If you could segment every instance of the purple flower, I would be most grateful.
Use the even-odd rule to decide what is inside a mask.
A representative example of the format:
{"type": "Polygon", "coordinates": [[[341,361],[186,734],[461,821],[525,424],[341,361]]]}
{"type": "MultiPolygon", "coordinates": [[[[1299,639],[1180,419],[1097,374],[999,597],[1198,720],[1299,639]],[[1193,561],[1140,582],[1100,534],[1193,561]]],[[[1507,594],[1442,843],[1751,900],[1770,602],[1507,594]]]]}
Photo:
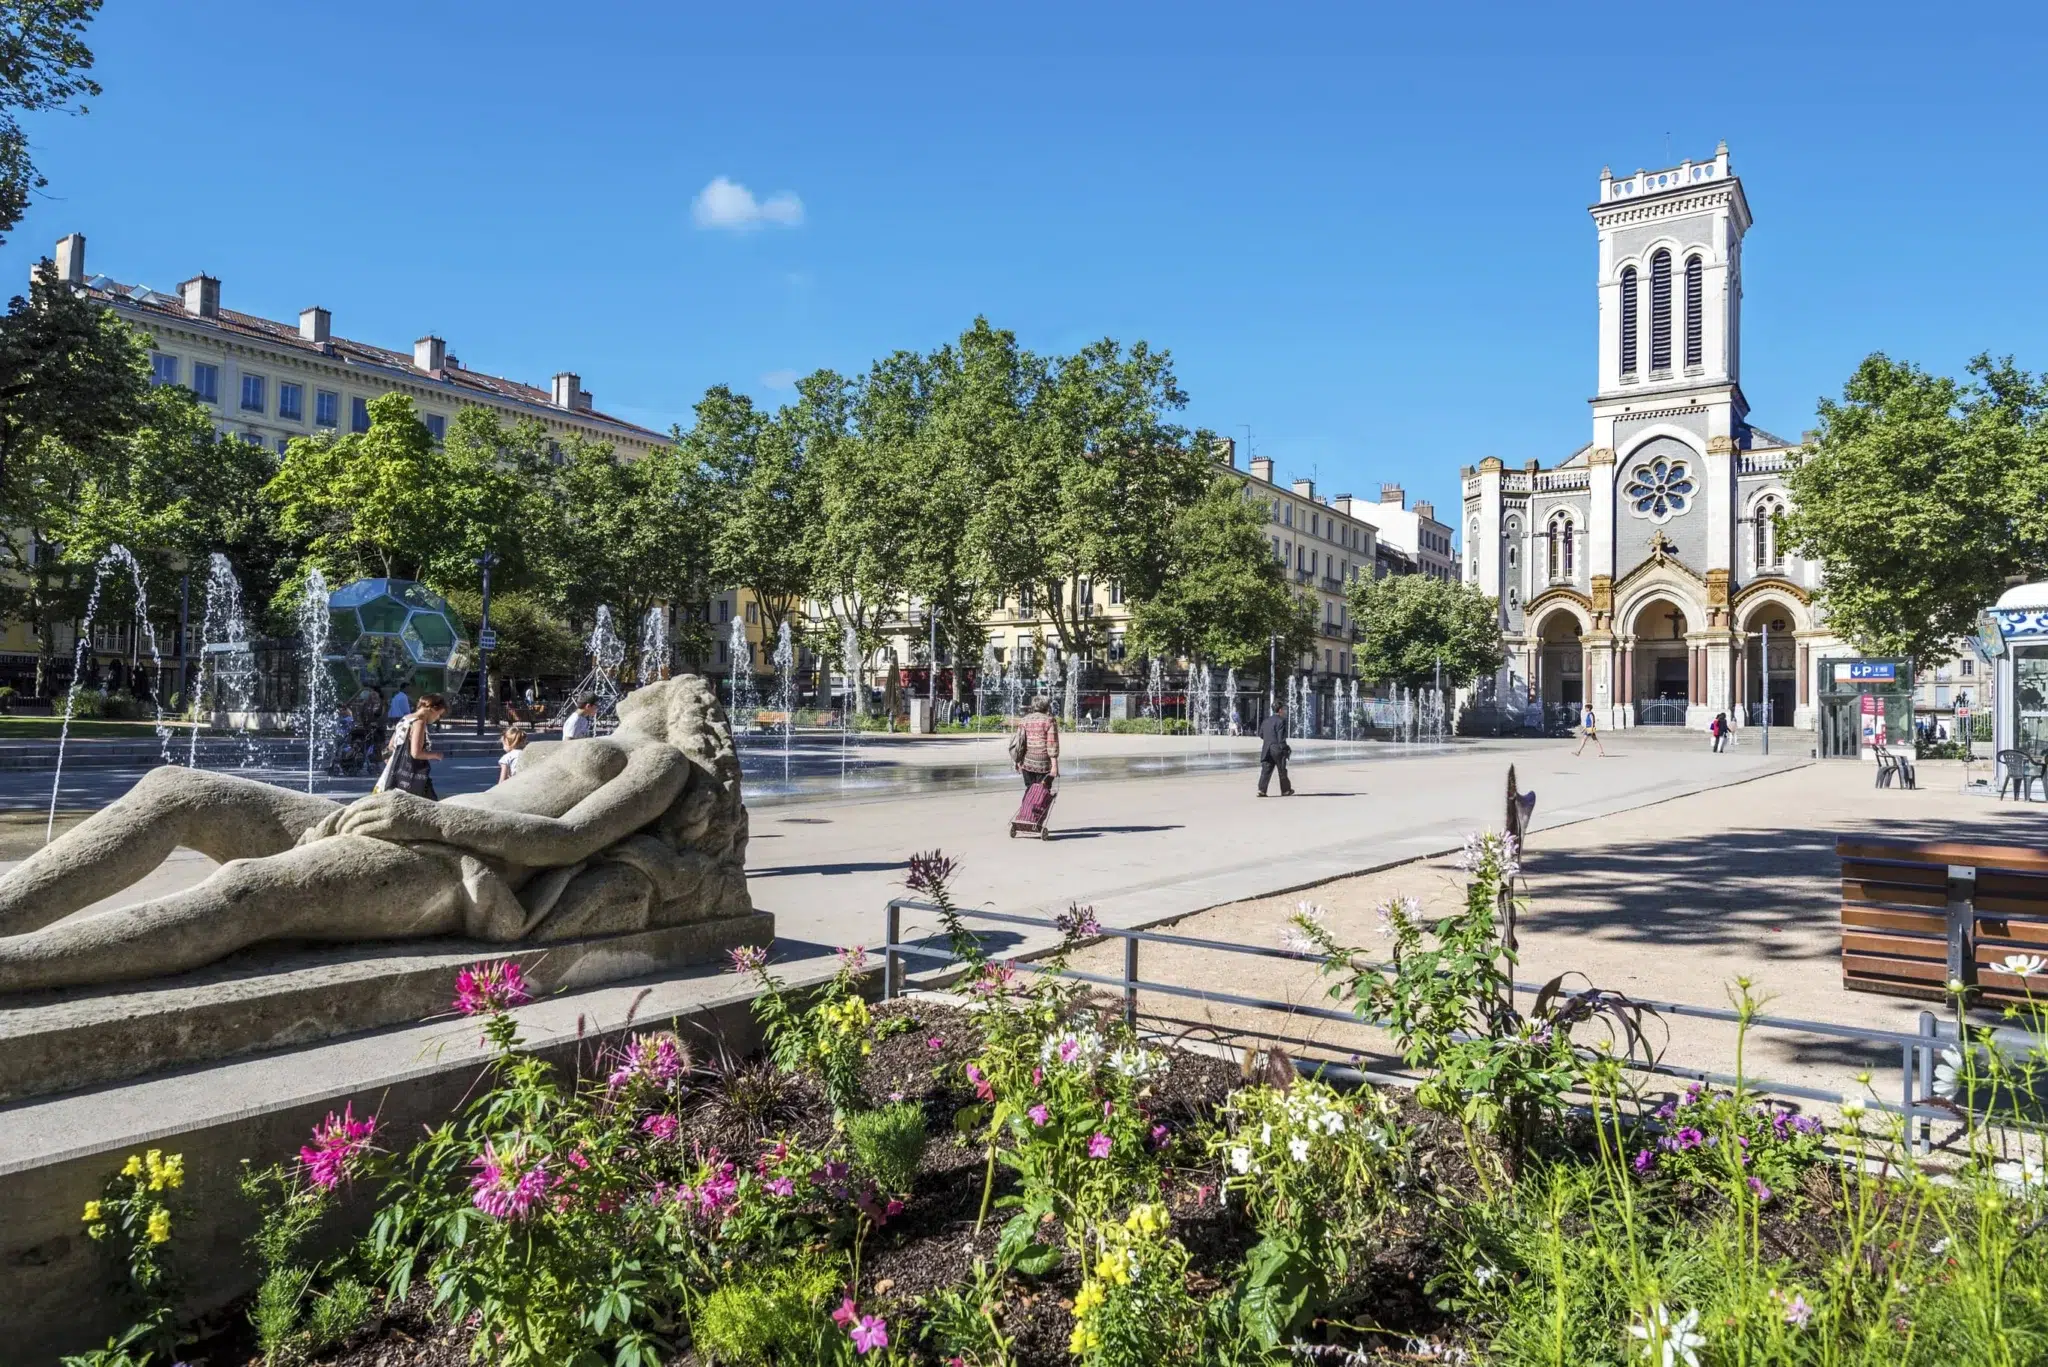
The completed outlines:
{"type": "Polygon", "coordinates": [[[649,1115],[640,1122],[640,1129],[658,1142],[666,1142],[674,1138],[679,1126],[677,1118],[672,1115],[663,1113],[649,1115]]]}
{"type": "Polygon", "coordinates": [[[1041,1102],[1028,1108],[1027,1114],[1034,1124],[1041,1127],[1047,1124],[1049,1119],[1049,1113],[1047,1107],[1041,1102]]]}
{"type": "Polygon", "coordinates": [[[1639,1151],[1632,1161],[1632,1167],[1638,1175],[1646,1174],[1654,1169],[1656,1161],[1655,1151],[1646,1148],[1639,1151]]]}
{"type": "Polygon", "coordinates": [[[1101,934],[1101,927],[1093,906],[1084,907],[1072,902],[1068,911],[1055,917],[1055,927],[1068,939],[1090,938],[1101,934]]]}
{"type": "Polygon", "coordinates": [[[851,1297],[846,1297],[833,1312],[831,1317],[834,1322],[844,1327],[849,1327],[859,1320],[857,1305],[851,1297]]]}
{"type": "Polygon", "coordinates": [[[471,1182],[473,1204],[487,1215],[504,1220],[522,1220],[542,1199],[554,1181],[547,1172],[544,1160],[528,1163],[523,1143],[501,1154],[488,1140],[482,1155],[471,1161],[477,1171],[471,1182]]]}
{"type": "Polygon", "coordinates": [[[857,973],[866,969],[867,955],[864,945],[857,945],[838,947],[837,956],[843,970],[850,973],[857,973]]]}
{"type": "Polygon", "coordinates": [[[764,969],[768,960],[768,951],[764,946],[744,945],[732,949],[729,954],[732,971],[742,974],[756,974],[764,969]]]}
{"type": "Polygon", "coordinates": [[[983,996],[1003,996],[1014,990],[1017,978],[1017,971],[1013,963],[985,963],[979,976],[972,986],[972,990],[983,996]]]}
{"type": "Polygon", "coordinates": [[[462,1015],[494,1014],[532,1000],[519,963],[508,960],[489,964],[482,963],[460,970],[457,975],[454,1009],[462,1015]]]}
{"type": "Polygon", "coordinates": [[[620,1090],[637,1081],[644,1081],[664,1089],[688,1067],[687,1054],[675,1036],[665,1032],[652,1035],[636,1035],[622,1052],[620,1066],[608,1077],[607,1088],[612,1091],[620,1090]]]}
{"type": "Polygon", "coordinates": [[[1163,1124],[1155,1124],[1150,1131],[1150,1136],[1152,1144],[1155,1149],[1162,1149],[1166,1147],[1170,1137],[1170,1132],[1167,1126],[1163,1124]]]}
{"type": "Polygon", "coordinates": [[[967,1079],[973,1085],[978,1099],[988,1102],[994,1101],[994,1091],[991,1081],[973,1064],[967,1064],[965,1070],[967,1079]]]}
{"type": "Polygon", "coordinates": [[[1773,1191],[1760,1179],[1752,1175],[1747,1180],[1747,1184],[1758,1199],[1760,1204],[1768,1204],[1773,1198],[1773,1191]]]}
{"type": "Polygon", "coordinates": [[[725,1162],[699,1184],[696,1194],[699,1215],[707,1219],[718,1216],[737,1200],[738,1182],[733,1163],[725,1162]]]}
{"type": "Polygon", "coordinates": [[[1784,1320],[1789,1325],[1802,1328],[1809,1322],[1812,1314],[1812,1308],[1804,1299],[1802,1294],[1796,1293],[1784,1304],[1784,1320]]]}
{"type": "Polygon", "coordinates": [[[927,1039],[926,1043],[928,1049],[936,1052],[943,1049],[945,1043],[943,1037],[937,1036],[932,1036],[927,1039]]]}
{"type": "Polygon", "coordinates": [[[850,1329],[851,1338],[858,1353],[864,1356],[873,1351],[887,1347],[889,1343],[886,1321],[880,1316],[863,1316],[850,1329]]]}
{"type": "Polygon", "coordinates": [[[781,1198],[788,1198],[794,1194],[794,1184],[792,1179],[785,1177],[781,1177],[768,1180],[765,1184],[765,1188],[771,1195],[781,1198]]]}
{"type": "Polygon", "coordinates": [[[957,863],[936,849],[926,853],[915,854],[909,858],[905,884],[913,892],[935,897],[942,893],[946,885],[957,870],[957,863]]]}
{"type": "Polygon", "coordinates": [[[1087,1147],[1088,1156],[1092,1159],[1104,1159],[1110,1155],[1113,1142],[1110,1136],[1105,1133],[1098,1131],[1091,1138],[1087,1147]]]}
{"type": "Polygon", "coordinates": [[[332,1190],[344,1180],[350,1160],[370,1147],[378,1124],[375,1117],[359,1122],[353,1119],[351,1102],[340,1116],[330,1112],[322,1123],[313,1130],[310,1144],[301,1148],[300,1155],[310,1181],[320,1187],[332,1190]]]}

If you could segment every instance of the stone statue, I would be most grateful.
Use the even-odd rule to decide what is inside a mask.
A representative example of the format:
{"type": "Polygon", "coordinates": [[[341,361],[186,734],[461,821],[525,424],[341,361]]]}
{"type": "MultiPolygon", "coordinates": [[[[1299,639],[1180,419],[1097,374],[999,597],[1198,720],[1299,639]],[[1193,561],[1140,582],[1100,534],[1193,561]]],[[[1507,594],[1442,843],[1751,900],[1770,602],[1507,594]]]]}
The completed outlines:
{"type": "Polygon", "coordinates": [[[487,791],[437,803],[393,790],[345,805],[240,777],[171,767],[155,768],[127,794],[0,877],[0,993],[111,982],[194,969],[255,943],[282,941],[367,941],[455,935],[495,943],[548,941],[656,928],[750,913],[744,861],[748,830],[736,753],[716,695],[699,677],[687,676],[643,687],[619,701],[620,727],[609,737],[530,747],[516,777],[487,791]],[[204,882],[167,896],[82,916],[71,914],[134,884],[182,845],[223,862],[204,882]]]}

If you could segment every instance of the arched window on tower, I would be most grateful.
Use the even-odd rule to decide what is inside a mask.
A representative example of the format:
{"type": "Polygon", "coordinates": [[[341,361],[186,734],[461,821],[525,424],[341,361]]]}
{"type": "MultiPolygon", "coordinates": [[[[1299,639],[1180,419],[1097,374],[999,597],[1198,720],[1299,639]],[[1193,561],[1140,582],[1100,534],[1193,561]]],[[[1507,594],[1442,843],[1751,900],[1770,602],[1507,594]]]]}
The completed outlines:
{"type": "Polygon", "coordinates": [[[1625,375],[1635,375],[1638,368],[1637,343],[1638,275],[1634,267],[1627,267],[1621,274],[1620,333],[1620,372],[1625,375]]]}
{"type": "Polygon", "coordinates": [[[1687,259],[1685,271],[1685,363],[1689,368],[1703,365],[1703,281],[1704,269],[1701,257],[1694,255],[1687,259]]]}
{"type": "Polygon", "coordinates": [[[1560,512],[1551,518],[1547,531],[1548,553],[1548,576],[1551,582],[1572,582],[1575,569],[1575,532],[1574,521],[1570,513],[1560,512]]]}
{"type": "Polygon", "coordinates": [[[1505,525],[1504,539],[1506,543],[1505,565],[1510,572],[1518,571],[1519,564],[1519,551],[1520,527],[1518,518],[1509,517],[1505,525]]]}
{"type": "Polygon", "coordinates": [[[1780,523],[1783,513],[1783,503],[1774,497],[1766,497],[1757,502],[1753,515],[1753,538],[1754,568],[1758,573],[1772,572],[1782,569],[1784,556],[1780,541],[1780,523]]]}
{"type": "Polygon", "coordinates": [[[1671,367],[1672,260],[1668,250],[1660,249],[1653,256],[1651,262],[1650,343],[1650,369],[1652,373],[1668,371],[1671,367]]]}

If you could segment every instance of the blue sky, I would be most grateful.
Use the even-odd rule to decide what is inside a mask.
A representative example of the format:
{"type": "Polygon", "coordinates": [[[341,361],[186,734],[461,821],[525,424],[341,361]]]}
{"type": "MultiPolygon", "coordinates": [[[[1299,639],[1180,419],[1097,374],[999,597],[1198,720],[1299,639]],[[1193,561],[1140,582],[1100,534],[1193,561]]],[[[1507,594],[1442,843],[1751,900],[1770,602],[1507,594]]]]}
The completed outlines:
{"type": "Polygon", "coordinates": [[[166,289],[202,269],[222,278],[226,306],[286,318],[317,302],[341,334],[400,347],[432,330],[469,366],[533,381],[573,368],[605,409],[664,428],[717,381],[777,402],[789,375],[942,342],[982,312],[1038,350],[1064,351],[1104,334],[1170,348],[1191,403],[1183,419],[1236,437],[1332,494],[1392,481],[1451,505],[1457,468],[1486,456],[1552,462],[1584,442],[1594,367],[1594,238],[1587,213],[1599,174],[1705,156],[1725,137],[1757,218],[1746,251],[1744,382],[1756,423],[1794,437],[1862,355],[1877,348],[1950,372],[1981,348],[2047,368],[2048,140],[2039,83],[2048,25],[2037,9],[1775,6],[1012,5],[300,4],[111,0],[90,34],[106,93],[85,117],[37,118],[30,129],[50,187],[0,253],[13,281],[65,231],[88,234],[88,269],[166,289]]]}

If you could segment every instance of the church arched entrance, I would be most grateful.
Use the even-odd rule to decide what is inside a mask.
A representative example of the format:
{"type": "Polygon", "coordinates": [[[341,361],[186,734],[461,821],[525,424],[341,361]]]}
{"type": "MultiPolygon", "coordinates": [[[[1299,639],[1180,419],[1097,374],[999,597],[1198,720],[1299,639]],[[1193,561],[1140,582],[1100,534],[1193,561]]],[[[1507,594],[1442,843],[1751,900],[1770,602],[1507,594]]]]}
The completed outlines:
{"type": "Polygon", "coordinates": [[[1541,622],[1538,631],[1539,673],[1541,699],[1547,706],[1567,708],[1575,715],[1585,700],[1582,639],[1583,629],[1574,612],[1560,609],[1548,613],[1541,622]]]}
{"type": "Polygon", "coordinates": [[[1643,604],[1634,614],[1629,655],[1629,695],[1634,705],[1634,718],[1637,725],[1684,726],[1692,690],[1690,647],[1686,639],[1689,618],[1682,607],[1667,597],[1658,597],[1643,604]]]}
{"type": "Polygon", "coordinates": [[[1794,633],[1803,624],[1783,602],[1766,599],[1749,608],[1741,620],[1743,659],[1743,701],[1746,721],[1751,724],[1779,726],[1793,726],[1797,703],[1797,643],[1794,633]]]}

